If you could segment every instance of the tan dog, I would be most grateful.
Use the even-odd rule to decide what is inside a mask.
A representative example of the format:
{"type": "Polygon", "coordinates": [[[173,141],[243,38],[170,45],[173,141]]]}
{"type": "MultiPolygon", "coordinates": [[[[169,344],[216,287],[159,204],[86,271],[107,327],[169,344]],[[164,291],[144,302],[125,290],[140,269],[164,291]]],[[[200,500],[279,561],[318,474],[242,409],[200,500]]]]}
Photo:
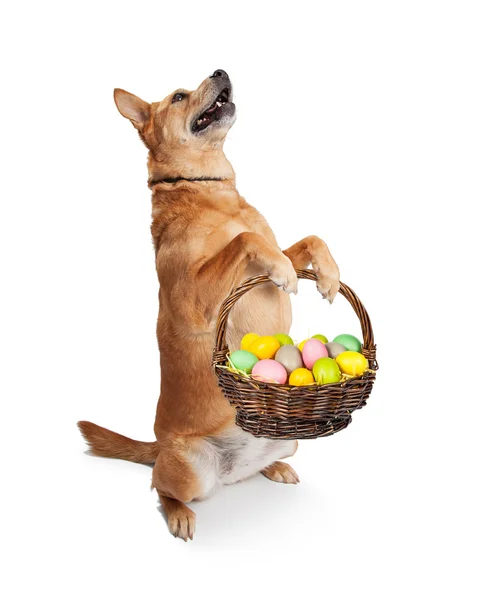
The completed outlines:
{"type": "Polygon", "coordinates": [[[315,236],[307,237],[282,253],[265,219],[237,193],[233,169],[223,153],[223,141],[235,118],[231,81],[225,71],[218,70],[194,91],[178,90],[160,102],[150,104],[123,90],[115,90],[115,102],[121,114],[132,122],[148,149],[149,186],[152,190],[152,230],[160,288],[157,330],[161,368],[161,391],[155,422],[156,442],[135,441],[88,422],[80,422],[79,426],[93,453],[100,456],[113,457],[154,465],[152,482],[167,516],[170,533],[183,539],[193,538],[196,516],[184,503],[207,497],[221,485],[237,482],[258,472],[277,482],[298,483],[298,478],[292,467],[278,460],[295,454],[297,441],[274,441],[255,437],[235,426],[235,412],[221,392],[211,366],[216,318],[220,305],[227,295],[248,276],[266,272],[273,283],[253,289],[234,306],[228,326],[228,345],[238,349],[243,334],[252,330],[264,335],[290,331],[291,319],[289,293],[297,290],[296,269],[312,265],[318,276],[317,290],[331,302],[339,290],[339,271],[325,243],[315,236]],[[175,349],[180,344],[183,350],[181,365],[175,349]]]}

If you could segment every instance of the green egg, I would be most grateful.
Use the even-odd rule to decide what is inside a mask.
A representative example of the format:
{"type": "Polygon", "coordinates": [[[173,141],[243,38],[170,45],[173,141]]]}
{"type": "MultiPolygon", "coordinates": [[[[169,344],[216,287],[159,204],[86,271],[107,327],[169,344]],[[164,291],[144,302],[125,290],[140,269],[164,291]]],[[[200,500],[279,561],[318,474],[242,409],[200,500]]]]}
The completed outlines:
{"type": "Polygon", "coordinates": [[[341,334],[334,338],[333,342],[341,344],[345,347],[347,351],[351,351],[360,352],[361,350],[362,344],[360,340],[354,336],[349,334],[341,334]]]}
{"type": "Polygon", "coordinates": [[[341,378],[341,371],[336,361],[328,357],[319,358],[314,364],[313,369],[313,377],[319,385],[339,382],[341,378]]]}
{"type": "Polygon", "coordinates": [[[294,342],[290,336],[286,334],[280,333],[273,336],[277,339],[281,346],[288,345],[294,345],[294,342]]]}
{"type": "Polygon", "coordinates": [[[317,335],[313,335],[312,337],[321,341],[325,344],[329,343],[327,337],[321,334],[315,334],[317,335]]]}
{"type": "Polygon", "coordinates": [[[258,358],[250,352],[245,350],[238,350],[231,353],[230,359],[235,368],[239,370],[244,371],[247,373],[251,373],[254,365],[258,362],[258,358]]]}

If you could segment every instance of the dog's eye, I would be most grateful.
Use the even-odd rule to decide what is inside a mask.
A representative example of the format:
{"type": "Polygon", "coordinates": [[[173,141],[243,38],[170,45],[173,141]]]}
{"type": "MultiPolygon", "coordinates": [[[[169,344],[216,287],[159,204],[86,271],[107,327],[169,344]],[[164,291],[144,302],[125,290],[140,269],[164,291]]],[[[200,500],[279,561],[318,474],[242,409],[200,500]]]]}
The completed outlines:
{"type": "Polygon", "coordinates": [[[184,99],[186,95],[182,93],[177,93],[173,96],[172,101],[172,103],[178,102],[184,99]]]}

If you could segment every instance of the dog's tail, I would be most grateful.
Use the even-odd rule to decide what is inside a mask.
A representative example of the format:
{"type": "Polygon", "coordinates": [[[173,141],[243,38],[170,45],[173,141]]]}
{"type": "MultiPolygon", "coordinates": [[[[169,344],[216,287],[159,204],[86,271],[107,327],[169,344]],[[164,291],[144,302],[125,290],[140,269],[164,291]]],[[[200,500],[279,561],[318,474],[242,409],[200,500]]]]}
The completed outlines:
{"type": "Polygon", "coordinates": [[[159,446],[157,442],[143,442],[134,440],[87,421],[81,421],[77,424],[85,440],[88,444],[92,453],[97,456],[115,458],[131,461],[144,464],[154,464],[159,453],[159,446]]]}

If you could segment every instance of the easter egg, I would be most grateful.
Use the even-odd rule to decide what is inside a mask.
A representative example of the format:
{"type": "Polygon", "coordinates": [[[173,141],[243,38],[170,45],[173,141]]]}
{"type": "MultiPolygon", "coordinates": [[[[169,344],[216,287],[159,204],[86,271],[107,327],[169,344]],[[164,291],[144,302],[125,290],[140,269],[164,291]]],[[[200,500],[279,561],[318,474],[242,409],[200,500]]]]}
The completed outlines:
{"type": "Polygon", "coordinates": [[[302,342],[298,344],[298,348],[302,353],[303,348],[307,341],[309,341],[310,338],[308,338],[302,341],[302,342]]]}
{"type": "Polygon", "coordinates": [[[302,368],[298,368],[291,373],[289,377],[289,384],[295,386],[299,386],[308,385],[314,383],[314,378],[312,373],[308,369],[302,368]]]}
{"type": "Polygon", "coordinates": [[[317,339],[318,339],[324,343],[324,344],[328,343],[328,341],[327,337],[321,334],[315,334],[317,335],[313,335],[312,338],[317,339]]]}
{"type": "Polygon", "coordinates": [[[244,371],[250,374],[254,366],[258,361],[258,359],[255,355],[248,351],[244,350],[238,350],[231,353],[230,358],[231,362],[236,369],[244,371]]]}
{"type": "Polygon", "coordinates": [[[247,349],[260,359],[268,359],[272,358],[280,347],[280,343],[275,337],[271,336],[261,336],[254,340],[247,349]]]}
{"type": "Polygon", "coordinates": [[[328,351],[328,356],[333,359],[343,352],[347,351],[346,350],[345,346],[336,342],[329,342],[325,344],[328,351]]]}
{"type": "Polygon", "coordinates": [[[294,343],[292,339],[289,335],[281,333],[277,334],[276,334],[272,337],[275,337],[279,342],[281,346],[286,345],[294,345],[294,343]]]}
{"type": "Polygon", "coordinates": [[[240,347],[243,350],[248,350],[248,349],[252,342],[259,338],[259,334],[258,334],[251,332],[252,333],[248,333],[242,338],[241,342],[240,347]]]}
{"type": "Polygon", "coordinates": [[[252,377],[256,380],[263,382],[284,384],[287,379],[287,373],[284,367],[280,363],[275,360],[267,359],[259,360],[254,366],[252,370],[252,377]]]}
{"type": "Polygon", "coordinates": [[[314,363],[313,370],[313,374],[314,378],[318,384],[326,384],[339,382],[341,378],[341,373],[338,365],[336,361],[328,357],[324,357],[319,359],[314,363]]]}
{"type": "Polygon", "coordinates": [[[334,338],[333,342],[341,344],[347,349],[345,350],[351,351],[360,352],[362,344],[360,340],[354,336],[349,334],[341,334],[334,338]]]}
{"type": "Polygon", "coordinates": [[[305,366],[309,369],[311,369],[316,361],[320,358],[329,356],[325,344],[317,339],[310,339],[305,342],[302,352],[302,356],[305,366]]]}
{"type": "Polygon", "coordinates": [[[303,364],[301,352],[295,345],[286,344],[279,348],[275,355],[275,360],[282,364],[286,370],[289,375],[293,371],[299,368],[303,367],[303,364]]]}
{"type": "Polygon", "coordinates": [[[341,372],[349,375],[356,376],[362,375],[368,367],[368,363],[367,359],[363,355],[358,352],[352,351],[347,351],[340,354],[336,357],[336,361],[340,368],[341,372]]]}

